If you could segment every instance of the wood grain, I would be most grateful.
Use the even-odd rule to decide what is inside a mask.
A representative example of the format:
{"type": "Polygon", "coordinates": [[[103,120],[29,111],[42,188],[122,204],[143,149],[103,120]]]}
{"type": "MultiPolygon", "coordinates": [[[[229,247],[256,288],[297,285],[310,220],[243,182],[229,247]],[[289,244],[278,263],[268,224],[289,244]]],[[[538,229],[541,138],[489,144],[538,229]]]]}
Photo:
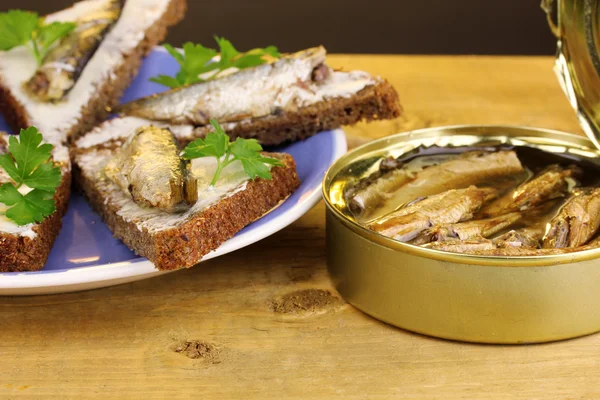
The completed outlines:
{"type": "MultiPolygon", "coordinates": [[[[394,397],[408,399],[471,399],[475,398],[512,399],[600,399],[600,334],[554,344],[523,346],[496,346],[456,343],[420,336],[380,323],[344,303],[330,286],[325,268],[324,208],[321,203],[296,223],[259,243],[188,270],[117,287],[63,295],[0,299],[0,398],[112,398],[295,399],[386,399],[394,397]]],[[[399,92],[407,114],[395,121],[360,125],[347,130],[354,143],[412,129],[449,124],[477,123],[529,125],[582,133],[552,73],[552,58],[373,56],[331,56],[331,64],[348,69],[362,69],[387,77],[399,92]]]]}

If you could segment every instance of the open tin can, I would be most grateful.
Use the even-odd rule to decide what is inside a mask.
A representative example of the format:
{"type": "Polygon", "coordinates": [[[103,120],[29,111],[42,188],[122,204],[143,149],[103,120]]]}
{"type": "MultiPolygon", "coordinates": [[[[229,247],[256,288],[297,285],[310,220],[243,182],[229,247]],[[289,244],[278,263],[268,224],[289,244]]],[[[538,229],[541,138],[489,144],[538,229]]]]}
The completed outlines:
{"type": "Polygon", "coordinates": [[[327,263],[331,278],[340,294],[359,309],[383,321],[408,330],[437,337],[471,342],[516,344],[552,341],[576,337],[600,331],[600,248],[558,255],[509,257],[485,256],[443,252],[400,242],[367,229],[355,220],[344,198],[346,186],[364,177],[384,158],[401,156],[421,146],[459,147],[463,146],[482,147],[506,145],[527,146],[600,164],[600,2],[593,0],[544,0],[541,7],[546,11],[551,29],[559,41],[555,68],[560,84],[574,109],[588,138],[544,129],[507,126],[455,126],[426,129],[392,136],[366,144],[347,154],[334,163],[324,178],[323,190],[326,206],[328,259],[327,263]]]}
{"type": "Polygon", "coordinates": [[[456,126],[426,129],[387,137],[364,145],[345,155],[335,162],[325,176],[323,190],[326,205],[327,265],[334,285],[346,300],[361,310],[381,320],[405,329],[433,336],[464,341],[491,343],[521,343],[544,342],[570,338],[600,331],[600,248],[567,254],[519,257],[496,257],[443,252],[400,242],[372,231],[359,224],[348,209],[344,194],[347,185],[365,176],[386,156],[398,157],[420,147],[456,147],[527,146],[600,164],[600,154],[591,141],[583,137],[549,130],[506,126],[456,126]]]}

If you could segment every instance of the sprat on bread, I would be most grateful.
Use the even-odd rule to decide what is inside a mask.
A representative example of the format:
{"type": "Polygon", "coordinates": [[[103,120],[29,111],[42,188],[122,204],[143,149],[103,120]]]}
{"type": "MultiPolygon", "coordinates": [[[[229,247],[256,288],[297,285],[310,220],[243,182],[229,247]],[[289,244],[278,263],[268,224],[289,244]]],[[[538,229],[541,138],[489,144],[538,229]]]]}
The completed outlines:
{"type": "Polygon", "coordinates": [[[175,77],[159,76],[152,80],[173,88],[168,91],[139,99],[118,107],[115,111],[122,116],[131,116],[181,126],[179,139],[185,143],[205,135],[210,130],[209,119],[216,119],[231,137],[256,138],[261,144],[273,145],[305,138],[318,132],[356,123],[362,120],[387,119],[399,117],[401,110],[397,94],[393,87],[385,80],[362,71],[336,71],[326,64],[326,49],[321,46],[282,56],[273,46],[240,54],[226,39],[217,38],[221,52],[189,43],[185,45],[183,54],[168,47],[169,51],[180,63],[181,69],[175,77]],[[189,66],[198,64],[201,68],[194,69],[189,66]]]}

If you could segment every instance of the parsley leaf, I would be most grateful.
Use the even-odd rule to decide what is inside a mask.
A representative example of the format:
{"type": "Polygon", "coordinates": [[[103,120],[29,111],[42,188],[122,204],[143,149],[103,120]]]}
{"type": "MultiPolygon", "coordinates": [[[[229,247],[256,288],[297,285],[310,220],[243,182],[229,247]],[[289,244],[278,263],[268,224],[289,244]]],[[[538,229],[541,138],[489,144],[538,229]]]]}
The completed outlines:
{"type": "Polygon", "coordinates": [[[54,22],[46,25],[43,24],[43,19],[40,19],[40,24],[37,31],[35,33],[35,40],[37,43],[41,58],[40,63],[51,48],[51,47],[55,42],[71,33],[76,27],[75,23],[54,22]]]}
{"type": "Polygon", "coordinates": [[[210,120],[211,124],[215,130],[215,132],[208,133],[204,139],[198,139],[189,144],[184,150],[184,157],[188,159],[207,157],[211,157],[209,156],[220,158],[226,154],[228,150],[230,142],[229,136],[226,135],[223,129],[215,120],[210,120]]]}
{"type": "Polygon", "coordinates": [[[236,57],[239,53],[230,41],[226,39],[215,36],[215,40],[219,46],[220,52],[220,56],[219,65],[224,66],[230,65],[234,57],[236,57]]]}
{"type": "Polygon", "coordinates": [[[41,144],[42,140],[42,136],[35,127],[30,127],[25,130],[21,129],[18,140],[16,136],[11,136],[9,140],[9,150],[16,163],[16,165],[19,175],[17,179],[13,178],[19,183],[23,183],[24,181],[39,164],[49,159],[53,146],[50,144],[41,144]]]}
{"type": "Polygon", "coordinates": [[[60,169],[49,163],[43,163],[38,166],[29,176],[23,179],[23,183],[29,187],[47,191],[52,191],[60,184],[61,178],[61,174],[60,169]]]}
{"type": "Polygon", "coordinates": [[[237,138],[231,147],[231,152],[235,157],[236,159],[240,160],[247,174],[253,179],[258,176],[264,179],[272,179],[269,169],[265,164],[265,159],[268,164],[275,165],[283,165],[280,161],[272,158],[267,158],[260,156],[261,146],[255,139],[247,139],[237,138]]]}
{"type": "Polygon", "coordinates": [[[14,162],[13,158],[8,154],[4,154],[0,156],[0,165],[7,173],[12,180],[17,181],[20,179],[20,175],[19,171],[14,162]]]}
{"type": "Polygon", "coordinates": [[[221,171],[228,165],[235,161],[240,161],[245,172],[252,179],[258,177],[269,180],[273,178],[267,165],[278,166],[285,166],[280,160],[274,158],[264,157],[261,152],[263,147],[254,139],[249,139],[237,138],[235,142],[231,143],[229,138],[219,123],[215,120],[211,118],[210,122],[215,132],[208,133],[204,139],[197,139],[189,144],[183,151],[183,158],[190,159],[206,157],[215,157],[217,160],[217,168],[214,176],[211,182],[211,186],[215,185],[220,176],[221,171]]]}
{"type": "Polygon", "coordinates": [[[176,88],[182,85],[176,78],[170,76],[164,75],[158,75],[158,76],[150,78],[150,81],[157,83],[170,88],[176,88]]]}
{"type": "Polygon", "coordinates": [[[183,86],[216,78],[221,72],[230,68],[242,69],[257,66],[266,63],[270,59],[279,59],[280,54],[275,46],[269,46],[265,48],[256,48],[244,53],[238,51],[229,40],[214,36],[220,51],[189,42],[185,43],[182,53],[169,44],[163,45],[167,52],[180,64],[180,71],[174,76],[160,75],[150,78],[150,81],[172,88],[183,86]],[[219,59],[215,60],[216,55],[220,55],[219,59]]]}
{"type": "Polygon", "coordinates": [[[38,63],[41,64],[44,58],[55,42],[66,36],[75,29],[76,24],[71,22],[54,22],[50,24],[45,24],[44,18],[39,17],[37,13],[19,10],[9,10],[8,12],[0,13],[0,50],[5,51],[21,45],[27,45],[33,53],[38,63]]]}
{"type": "Polygon", "coordinates": [[[15,183],[4,183],[0,188],[0,202],[10,207],[4,214],[20,226],[35,222],[40,222],[55,211],[54,194],[61,181],[61,169],[55,166],[50,159],[53,146],[46,143],[42,145],[42,136],[34,126],[24,130],[22,129],[18,138],[13,136],[9,138],[8,153],[0,156],[0,165],[15,183]],[[30,189],[23,194],[18,189],[24,185],[30,189]]]}
{"type": "Polygon", "coordinates": [[[4,51],[12,49],[14,47],[26,44],[32,37],[33,33],[37,27],[39,18],[36,13],[19,10],[9,10],[8,12],[0,13],[0,50],[4,51]]]}
{"type": "Polygon", "coordinates": [[[10,183],[4,183],[0,188],[0,202],[1,202],[8,206],[12,206],[19,202],[22,197],[21,193],[17,190],[15,186],[10,183]]]}
{"type": "Polygon", "coordinates": [[[22,197],[13,207],[6,211],[6,216],[19,225],[26,225],[35,222],[41,222],[47,217],[54,213],[56,209],[52,193],[38,189],[35,189],[22,197]]]}

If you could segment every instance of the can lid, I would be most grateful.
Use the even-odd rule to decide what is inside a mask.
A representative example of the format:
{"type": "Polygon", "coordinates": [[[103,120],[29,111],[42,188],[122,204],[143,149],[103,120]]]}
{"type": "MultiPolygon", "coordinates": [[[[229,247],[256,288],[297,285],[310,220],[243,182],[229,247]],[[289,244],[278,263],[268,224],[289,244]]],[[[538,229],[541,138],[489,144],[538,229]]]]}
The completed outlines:
{"type": "Polygon", "coordinates": [[[550,28],[557,38],[557,54],[554,68],[560,84],[570,103],[575,110],[581,126],[596,147],[600,149],[600,5],[600,1],[594,0],[542,0],[541,7],[546,12],[550,28]]]}

